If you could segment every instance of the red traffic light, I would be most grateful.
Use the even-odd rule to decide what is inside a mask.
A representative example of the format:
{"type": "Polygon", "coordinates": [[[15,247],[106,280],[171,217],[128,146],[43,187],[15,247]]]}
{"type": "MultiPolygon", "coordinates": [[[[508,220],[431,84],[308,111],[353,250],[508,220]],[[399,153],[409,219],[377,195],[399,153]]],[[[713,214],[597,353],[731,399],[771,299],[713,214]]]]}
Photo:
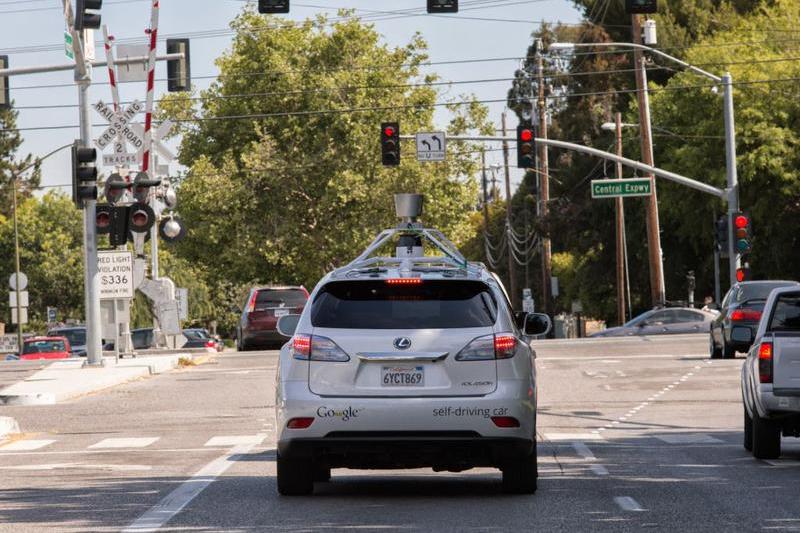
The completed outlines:
{"type": "Polygon", "coordinates": [[[749,281],[750,277],[750,272],[749,268],[740,268],[736,270],[736,276],[737,282],[749,281]]]}
{"type": "Polygon", "coordinates": [[[533,132],[528,129],[524,129],[520,131],[520,140],[527,142],[531,141],[533,138],[533,132]]]}
{"type": "Polygon", "coordinates": [[[735,227],[738,228],[746,228],[749,223],[749,218],[744,215],[737,215],[734,220],[735,227]]]}
{"type": "Polygon", "coordinates": [[[393,127],[389,126],[384,129],[384,135],[387,137],[393,137],[395,134],[395,130],[393,127]]]}

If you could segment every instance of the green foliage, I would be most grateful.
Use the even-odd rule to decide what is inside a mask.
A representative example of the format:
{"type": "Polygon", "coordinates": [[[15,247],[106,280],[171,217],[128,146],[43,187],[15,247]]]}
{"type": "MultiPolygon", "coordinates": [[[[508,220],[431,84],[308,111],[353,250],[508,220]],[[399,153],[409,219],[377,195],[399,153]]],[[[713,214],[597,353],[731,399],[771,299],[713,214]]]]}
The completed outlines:
{"type": "MultiPolygon", "coordinates": [[[[399,120],[403,134],[432,129],[437,90],[423,83],[435,77],[420,75],[419,64],[426,60],[424,41],[416,35],[406,47],[392,48],[382,44],[375,29],[353,18],[330,24],[324,18],[271,30],[277,19],[265,18],[248,9],[231,24],[236,33],[231,50],[217,60],[221,79],[203,94],[199,110],[188,109],[189,101],[178,97],[163,104],[163,114],[175,117],[197,114],[203,119],[184,129],[180,157],[191,170],[180,185],[181,213],[190,233],[178,249],[179,256],[208,272],[210,284],[217,286],[225,279],[235,285],[257,280],[266,283],[303,283],[310,287],[327,271],[352,259],[382,228],[395,224],[392,193],[417,191],[426,195],[425,220],[462,242],[470,235],[468,219],[478,191],[471,177],[478,169],[470,146],[450,143],[447,164],[417,164],[411,143],[403,143],[403,165],[394,169],[380,166],[379,143],[380,121],[399,120]],[[224,117],[243,117],[239,119],[215,120],[224,117]]],[[[453,108],[457,113],[449,128],[450,133],[488,130],[485,108],[474,102],[453,108]]]]}
{"type": "Polygon", "coordinates": [[[13,208],[13,182],[17,181],[18,202],[31,196],[33,190],[40,184],[40,173],[38,161],[34,161],[33,156],[29,154],[21,159],[16,159],[17,152],[23,141],[21,134],[16,128],[16,120],[18,112],[12,109],[0,109],[0,214],[10,216],[13,208]],[[28,172],[23,172],[28,168],[28,172]]]}

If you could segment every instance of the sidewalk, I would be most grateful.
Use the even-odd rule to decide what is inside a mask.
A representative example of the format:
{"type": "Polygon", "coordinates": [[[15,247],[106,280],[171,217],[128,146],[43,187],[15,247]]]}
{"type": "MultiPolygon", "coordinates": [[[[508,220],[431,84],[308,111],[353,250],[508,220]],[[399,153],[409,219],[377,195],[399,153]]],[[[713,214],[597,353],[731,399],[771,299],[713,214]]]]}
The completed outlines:
{"type": "Polygon", "coordinates": [[[121,359],[117,362],[114,357],[104,357],[104,366],[96,368],[83,368],[84,359],[73,359],[54,362],[45,368],[12,385],[0,389],[0,405],[50,405],[115,386],[136,379],[169,371],[177,367],[181,358],[189,359],[200,365],[211,357],[204,353],[173,353],[175,354],[121,359]]]}

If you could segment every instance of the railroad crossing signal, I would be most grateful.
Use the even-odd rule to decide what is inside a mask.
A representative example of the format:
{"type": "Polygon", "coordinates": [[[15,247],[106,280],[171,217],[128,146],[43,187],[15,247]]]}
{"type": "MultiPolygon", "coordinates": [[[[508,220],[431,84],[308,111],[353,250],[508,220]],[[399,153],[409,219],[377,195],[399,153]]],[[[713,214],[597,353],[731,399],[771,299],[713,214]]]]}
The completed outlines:
{"type": "Polygon", "coordinates": [[[83,208],[84,200],[97,200],[97,189],[96,185],[97,173],[96,163],[97,151],[93,148],[80,147],[77,140],[72,147],[72,172],[73,200],[79,209],[83,208]]]}
{"type": "Polygon", "coordinates": [[[113,246],[125,245],[128,239],[129,226],[129,210],[128,206],[97,205],[96,210],[96,229],[98,235],[109,235],[110,243],[113,246]]]}
{"type": "Polygon", "coordinates": [[[524,121],[519,124],[517,128],[517,164],[518,168],[523,168],[528,169],[534,167],[535,140],[533,127],[531,121],[524,121]]]}
{"type": "Polygon", "coordinates": [[[155,223],[155,214],[152,208],[146,203],[139,202],[132,205],[128,208],[128,227],[131,232],[138,233],[146,233],[152,228],[155,223]]]}
{"type": "MultiPolygon", "coordinates": [[[[11,104],[10,98],[9,77],[7,76],[0,76],[0,110],[5,109],[11,109],[11,104]]],[[[9,69],[9,57],[6,55],[0,55],[0,69],[9,69]]]]}
{"type": "Polygon", "coordinates": [[[735,250],[742,255],[750,253],[752,250],[752,229],[750,217],[746,214],[742,212],[735,212],[733,217],[735,244],[735,250]]]}
{"type": "Polygon", "coordinates": [[[184,57],[180,59],[168,60],[167,64],[168,80],[168,92],[183,92],[191,90],[190,48],[190,40],[185,39],[167,39],[167,54],[182,53],[184,57]]]}
{"type": "Polygon", "coordinates": [[[290,0],[258,0],[258,12],[264,14],[282,14],[289,13],[290,9],[290,0]]]}
{"type": "Polygon", "coordinates": [[[381,124],[381,140],[382,162],[383,166],[398,166],[400,163],[400,131],[398,122],[385,122],[381,124]]]}
{"type": "Polygon", "coordinates": [[[161,184],[161,179],[150,179],[147,172],[138,172],[133,183],[133,195],[137,202],[146,202],[148,199],[150,188],[161,184]]]}
{"type": "Polygon", "coordinates": [[[427,13],[454,13],[458,12],[458,0],[427,0],[427,13]]]}
{"type": "Polygon", "coordinates": [[[100,12],[102,7],[103,0],[76,0],[76,10],[74,26],[76,31],[81,31],[85,29],[99,29],[101,25],[101,16],[100,12]]]}

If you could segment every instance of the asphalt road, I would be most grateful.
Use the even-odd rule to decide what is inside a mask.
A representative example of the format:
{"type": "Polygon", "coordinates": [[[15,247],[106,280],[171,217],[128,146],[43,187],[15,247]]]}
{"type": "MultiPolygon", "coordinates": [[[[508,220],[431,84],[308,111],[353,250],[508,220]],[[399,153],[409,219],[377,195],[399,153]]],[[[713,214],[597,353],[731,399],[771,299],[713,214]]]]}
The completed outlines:
{"type": "Polygon", "coordinates": [[[0,448],[0,531],[146,531],[163,523],[163,531],[322,531],[343,529],[425,531],[607,531],[673,530],[684,531],[744,531],[766,529],[800,530],[800,506],[795,491],[800,478],[800,440],[784,439],[785,458],[771,462],[755,460],[741,446],[742,408],[737,380],[742,360],[708,360],[706,336],[683,336],[538,342],[540,484],[535,496],[511,496],[501,493],[499,472],[484,468],[457,474],[417,470],[396,472],[335,470],[332,483],[318,484],[314,497],[286,498],[276,495],[273,405],[276,352],[225,353],[212,364],[176,371],[57,406],[0,407],[0,415],[16,416],[26,436],[0,448]]]}

